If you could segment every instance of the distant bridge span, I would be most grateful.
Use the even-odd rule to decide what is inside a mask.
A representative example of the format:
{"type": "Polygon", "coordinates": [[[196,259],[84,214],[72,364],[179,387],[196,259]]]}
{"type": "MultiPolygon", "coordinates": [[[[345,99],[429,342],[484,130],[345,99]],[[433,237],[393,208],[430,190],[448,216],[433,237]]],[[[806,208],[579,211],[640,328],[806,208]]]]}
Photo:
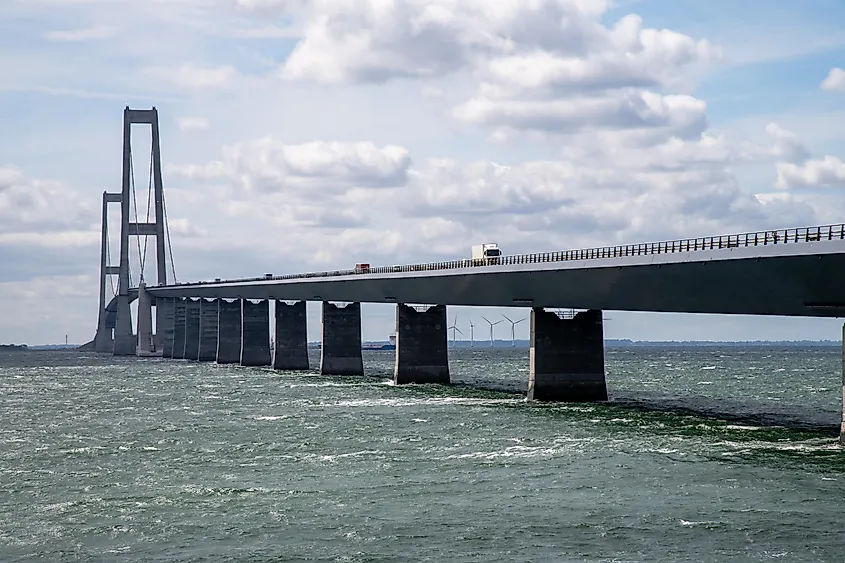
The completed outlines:
{"type": "Polygon", "coordinates": [[[368,273],[350,270],[148,287],[147,292],[156,297],[226,298],[385,303],[414,303],[471,306],[532,307],[638,311],[827,317],[845,316],[845,226],[839,225],[653,243],[502,257],[497,265],[473,266],[470,260],[371,268],[368,273]]]}

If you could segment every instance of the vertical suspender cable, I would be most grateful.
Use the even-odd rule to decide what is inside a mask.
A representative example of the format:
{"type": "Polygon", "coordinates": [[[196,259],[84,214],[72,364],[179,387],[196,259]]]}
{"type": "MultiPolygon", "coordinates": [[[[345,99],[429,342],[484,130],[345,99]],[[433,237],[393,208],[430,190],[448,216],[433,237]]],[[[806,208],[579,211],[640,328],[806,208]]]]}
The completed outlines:
{"type": "MultiPolygon", "coordinates": [[[[131,189],[135,220],[136,228],[138,223],[137,202],[135,183],[133,157],[130,146],[130,163],[131,189]]],[[[139,274],[140,276],[139,283],[144,282],[144,263],[141,248],[140,238],[136,236],[139,256],[140,270],[139,274]]]]}
{"type": "Polygon", "coordinates": [[[166,201],[162,195],[162,206],[164,213],[164,220],[167,246],[170,259],[171,272],[173,279],[173,283],[177,283],[174,260],[173,256],[171,239],[169,227],[169,222],[167,214],[166,201]]]}
{"type": "MultiPolygon", "coordinates": [[[[147,196],[146,223],[150,223],[152,197],[151,199],[153,187],[153,150],[151,144],[149,179],[147,196]]],[[[145,270],[148,242],[149,237],[145,235],[144,240],[143,252],[141,256],[141,266],[143,272],[145,270]]]]}

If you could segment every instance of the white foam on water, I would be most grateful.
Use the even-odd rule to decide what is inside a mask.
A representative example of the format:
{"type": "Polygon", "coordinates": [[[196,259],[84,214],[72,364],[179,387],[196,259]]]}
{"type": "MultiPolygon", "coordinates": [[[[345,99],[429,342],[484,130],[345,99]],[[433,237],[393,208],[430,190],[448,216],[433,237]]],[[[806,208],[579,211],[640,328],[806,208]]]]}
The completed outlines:
{"type": "Polygon", "coordinates": [[[97,451],[107,449],[102,446],[87,446],[85,447],[81,447],[63,450],[60,450],[60,453],[66,454],[81,453],[93,453],[97,451]]]}
{"type": "Polygon", "coordinates": [[[717,366],[704,366],[699,369],[703,370],[713,370],[717,369],[717,366]]]}
{"type": "Polygon", "coordinates": [[[491,460],[503,458],[531,458],[535,457],[553,455],[562,450],[560,448],[542,447],[531,447],[518,445],[516,446],[511,446],[502,450],[488,451],[482,451],[460,454],[455,454],[444,457],[440,459],[476,459],[491,460]]]}
{"type": "Polygon", "coordinates": [[[379,407],[383,406],[394,407],[419,406],[430,405],[454,405],[485,406],[522,403],[523,399],[490,399],[459,397],[429,397],[427,398],[374,398],[345,400],[333,402],[324,402],[316,403],[317,406],[328,407],[379,407]]]}
{"type": "Polygon", "coordinates": [[[254,417],[254,420],[261,421],[271,421],[282,420],[290,417],[287,415],[273,416],[267,415],[265,416],[260,416],[254,417]]]}
{"type": "Polygon", "coordinates": [[[553,440],[551,444],[536,446],[515,445],[492,451],[480,451],[458,454],[453,454],[438,458],[443,460],[458,459],[475,459],[491,461],[492,460],[514,458],[520,459],[524,458],[549,457],[581,449],[585,445],[595,442],[597,438],[582,438],[558,437],[553,440]]]}
{"type": "Polygon", "coordinates": [[[575,406],[571,405],[557,404],[551,404],[547,405],[551,408],[554,408],[560,410],[589,413],[590,412],[594,412],[596,407],[575,406]]]}
{"type": "Polygon", "coordinates": [[[351,452],[343,454],[319,455],[315,456],[318,461],[327,461],[331,462],[343,459],[371,455],[379,455],[385,453],[380,450],[360,450],[362,451],[351,452]]]}
{"type": "Polygon", "coordinates": [[[287,385],[288,388],[295,388],[299,387],[310,388],[339,387],[369,387],[373,385],[373,383],[349,383],[327,382],[318,382],[316,383],[292,383],[287,385]]]}
{"type": "Polygon", "coordinates": [[[735,448],[733,451],[723,452],[722,455],[735,455],[741,453],[749,453],[754,450],[770,450],[806,453],[834,451],[842,451],[837,438],[826,439],[820,438],[818,439],[812,439],[799,442],[773,442],[759,441],[737,442],[726,440],[715,443],[716,446],[723,446],[731,448],[735,448]]]}
{"type": "Polygon", "coordinates": [[[687,521],[683,519],[679,519],[682,526],[687,527],[703,526],[708,527],[721,526],[723,522],[713,521],[687,521]]]}
{"type": "Polygon", "coordinates": [[[752,431],[762,430],[764,427],[757,426],[753,426],[734,424],[729,424],[724,426],[725,429],[733,430],[752,431]]]}

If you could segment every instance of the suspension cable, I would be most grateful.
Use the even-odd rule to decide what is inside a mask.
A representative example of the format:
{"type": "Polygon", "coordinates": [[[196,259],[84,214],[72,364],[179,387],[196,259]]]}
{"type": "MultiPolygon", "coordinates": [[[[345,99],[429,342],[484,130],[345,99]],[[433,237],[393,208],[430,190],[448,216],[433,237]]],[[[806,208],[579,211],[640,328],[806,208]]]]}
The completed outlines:
{"type": "MultiPolygon", "coordinates": [[[[151,144],[150,161],[149,180],[147,196],[146,223],[150,223],[151,207],[151,198],[153,186],[153,149],[151,144]]],[[[145,267],[149,237],[145,235],[144,240],[143,252],[141,260],[141,266],[143,272],[145,267]]]]}
{"type": "Polygon", "coordinates": [[[162,206],[164,214],[164,220],[166,235],[167,248],[169,253],[171,270],[172,275],[173,279],[173,283],[177,283],[174,260],[173,256],[171,238],[169,227],[169,222],[167,214],[166,201],[162,193],[162,206]]]}
{"type": "MultiPolygon", "coordinates": [[[[137,201],[135,183],[133,159],[132,150],[131,152],[131,145],[129,150],[130,162],[131,189],[132,195],[133,205],[136,227],[138,223],[137,201]]],[[[136,236],[136,238],[138,249],[140,266],[139,277],[140,275],[139,283],[144,283],[144,268],[143,255],[141,252],[141,248],[140,237],[136,236]]]]}

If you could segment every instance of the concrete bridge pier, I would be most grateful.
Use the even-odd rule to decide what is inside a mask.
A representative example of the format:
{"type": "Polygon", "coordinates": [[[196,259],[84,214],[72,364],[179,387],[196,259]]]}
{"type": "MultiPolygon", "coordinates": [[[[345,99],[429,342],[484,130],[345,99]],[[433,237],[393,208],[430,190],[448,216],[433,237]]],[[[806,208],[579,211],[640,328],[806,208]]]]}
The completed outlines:
{"type": "Polygon", "coordinates": [[[156,320],[157,332],[161,343],[162,357],[167,358],[171,358],[173,354],[174,334],[174,313],[175,303],[173,298],[168,298],[160,297],[156,299],[156,320]]]}
{"type": "Polygon", "coordinates": [[[199,356],[200,324],[200,314],[201,300],[188,299],[186,304],[185,340],[184,359],[197,361],[199,356]]]}
{"type": "Polygon", "coordinates": [[[362,341],[361,328],[361,304],[357,302],[341,306],[327,302],[323,302],[322,309],[322,340],[320,373],[324,375],[363,375],[362,341]]]}
{"type": "Polygon", "coordinates": [[[218,303],[218,340],[216,360],[217,364],[236,364],[240,362],[241,337],[242,330],[241,315],[241,300],[229,301],[221,298],[218,303]]]}
{"type": "Polygon", "coordinates": [[[186,312],[187,305],[185,299],[176,299],[174,303],[174,336],[172,354],[172,359],[184,359],[186,328],[186,312]]]}
{"type": "Polygon", "coordinates": [[[146,286],[144,282],[140,282],[138,292],[137,329],[136,356],[150,356],[154,354],[156,350],[155,346],[152,323],[152,302],[150,296],[146,290],[146,286]]]}
{"type": "Polygon", "coordinates": [[[128,295],[117,295],[117,307],[114,334],[114,347],[113,354],[120,356],[134,356],[137,352],[137,339],[132,330],[132,322],[130,306],[130,300],[128,295]]]}
{"type": "Polygon", "coordinates": [[[283,371],[306,371],[310,369],[307,345],[307,330],[306,301],[300,301],[290,305],[282,301],[275,301],[275,341],[273,359],[273,369],[283,371]]]}
{"type": "Polygon", "coordinates": [[[94,340],[94,351],[98,353],[113,353],[114,347],[114,342],[111,329],[102,328],[97,330],[94,340]]]}
{"type": "Polygon", "coordinates": [[[443,305],[432,306],[425,311],[419,312],[412,307],[405,304],[398,304],[396,316],[396,348],[394,378],[395,384],[425,384],[429,383],[450,384],[447,342],[447,307],[443,305]]]}
{"type": "Polygon", "coordinates": [[[242,302],[242,338],[240,356],[240,366],[271,366],[269,324],[269,300],[262,300],[255,303],[245,299],[242,302]]]}
{"type": "Polygon", "coordinates": [[[592,310],[577,313],[573,319],[562,319],[555,313],[539,308],[533,308],[530,320],[530,372],[527,399],[542,401],[583,402],[606,401],[607,397],[604,366],[603,325],[602,311],[592,310]]]}
{"type": "Polygon", "coordinates": [[[198,361],[203,362],[214,362],[217,356],[218,322],[218,311],[219,307],[217,299],[207,300],[201,298],[200,303],[199,349],[198,352],[198,361]]]}

